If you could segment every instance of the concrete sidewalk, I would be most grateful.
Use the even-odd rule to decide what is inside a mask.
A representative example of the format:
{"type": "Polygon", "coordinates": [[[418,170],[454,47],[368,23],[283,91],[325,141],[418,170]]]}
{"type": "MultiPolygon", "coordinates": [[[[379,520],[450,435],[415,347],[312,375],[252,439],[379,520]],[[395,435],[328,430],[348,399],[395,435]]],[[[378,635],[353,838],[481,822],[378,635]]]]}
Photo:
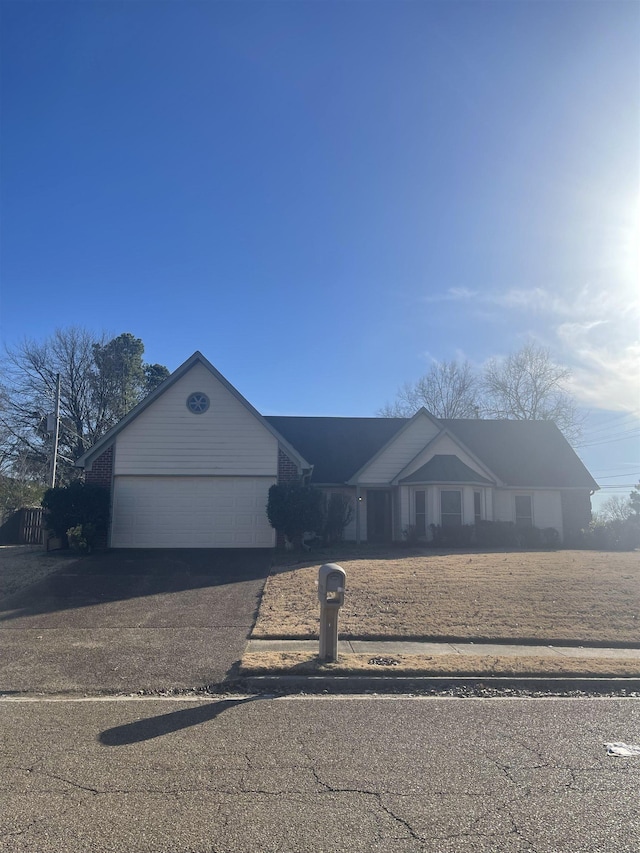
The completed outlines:
{"type": "MultiPolygon", "coordinates": [[[[518,657],[579,658],[608,658],[626,660],[640,659],[640,647],[632,648],[611,648],[575,646],[527,645],[492,643],[443,643],[421,642],[339,640],[338,649],[340,655],[359,654],[370,654],[374,656],[413,655],[426,656],[451,655],[518,657]]],[[[313,653],[318,651],[318,640],[261,640],[251,639],[245,651],[250,653],[273,652],[304,652],[313,653]]]]}

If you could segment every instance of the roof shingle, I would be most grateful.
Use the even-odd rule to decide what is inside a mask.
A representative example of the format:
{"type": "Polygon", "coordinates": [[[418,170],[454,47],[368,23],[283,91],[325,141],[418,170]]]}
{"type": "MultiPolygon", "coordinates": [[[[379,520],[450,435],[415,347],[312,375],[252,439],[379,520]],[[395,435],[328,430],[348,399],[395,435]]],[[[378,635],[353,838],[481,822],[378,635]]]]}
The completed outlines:
{"type": "MultiPolygon", "coordinates": [[[[440,419],[439,423],[504,483],[510,486],[536,488],[598,488],[594,480],[555,424],[545,421],[440,419]]],[[[313,479],[314,483],[345,483],[407,423],[406,418],[349,418],[266,416],[267,421],[314,466],[313,479]]]]}

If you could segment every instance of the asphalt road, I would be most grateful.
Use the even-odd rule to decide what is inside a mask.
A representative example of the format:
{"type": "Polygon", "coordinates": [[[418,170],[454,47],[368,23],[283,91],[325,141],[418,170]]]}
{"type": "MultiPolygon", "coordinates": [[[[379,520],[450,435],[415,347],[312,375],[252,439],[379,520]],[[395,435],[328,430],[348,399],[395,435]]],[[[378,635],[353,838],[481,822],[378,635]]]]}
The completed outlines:
{"type": "Polygon", "coordinates": [[[609,758],[603,744],[610,741],[640,742],[640,705],[637,699],[467,699],[392,697],[299,697],[276,698],[236,697],[220,700],[1,700],[0,849],[44,853],[127,851],[134,853],[292,853],[388,851],[395,853],[469,851],[599,852],[636,853],[640,846],[640,758],[609,758]]]}
{"type": "Polygon", "coordinates": [[[93,555],[0,602],[0,693],[131,692],[141,689],[155,691],[198,688],[220,682],[242,654],[253,625],[273,552],[261,549],[194,549],[186,550],[120,550],[93,555]]]}

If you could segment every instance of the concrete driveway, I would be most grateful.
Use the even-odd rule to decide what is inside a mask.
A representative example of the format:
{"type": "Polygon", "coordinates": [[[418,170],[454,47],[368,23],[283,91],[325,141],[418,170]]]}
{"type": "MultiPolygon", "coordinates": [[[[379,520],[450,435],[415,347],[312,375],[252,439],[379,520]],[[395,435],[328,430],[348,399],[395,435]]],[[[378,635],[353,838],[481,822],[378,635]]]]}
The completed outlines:
{"type": "Polygon", "coordinates": [[[198,549],[190,550],[120,550],[87,557],[0,603],[0,642],[4,651],[0,663],[0,693],[129,692],[196,688],[220,682],[243,653],[270,567],[272,551],[264,549],[198,549]]]}

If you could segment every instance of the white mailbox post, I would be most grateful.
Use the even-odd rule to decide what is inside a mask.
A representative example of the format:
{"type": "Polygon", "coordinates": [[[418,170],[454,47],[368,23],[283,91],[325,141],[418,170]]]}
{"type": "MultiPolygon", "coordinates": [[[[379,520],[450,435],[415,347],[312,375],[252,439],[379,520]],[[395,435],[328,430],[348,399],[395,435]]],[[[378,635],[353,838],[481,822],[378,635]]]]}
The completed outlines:
{"type": "Polygon", "coordinates": [[[340,607],[344,604],[346,573],[338,564],[324,564],[319,568],[318,587],[318,594],[320,605],[319,658],[324,661],[338,661],[338,615],[340,607]]]}

